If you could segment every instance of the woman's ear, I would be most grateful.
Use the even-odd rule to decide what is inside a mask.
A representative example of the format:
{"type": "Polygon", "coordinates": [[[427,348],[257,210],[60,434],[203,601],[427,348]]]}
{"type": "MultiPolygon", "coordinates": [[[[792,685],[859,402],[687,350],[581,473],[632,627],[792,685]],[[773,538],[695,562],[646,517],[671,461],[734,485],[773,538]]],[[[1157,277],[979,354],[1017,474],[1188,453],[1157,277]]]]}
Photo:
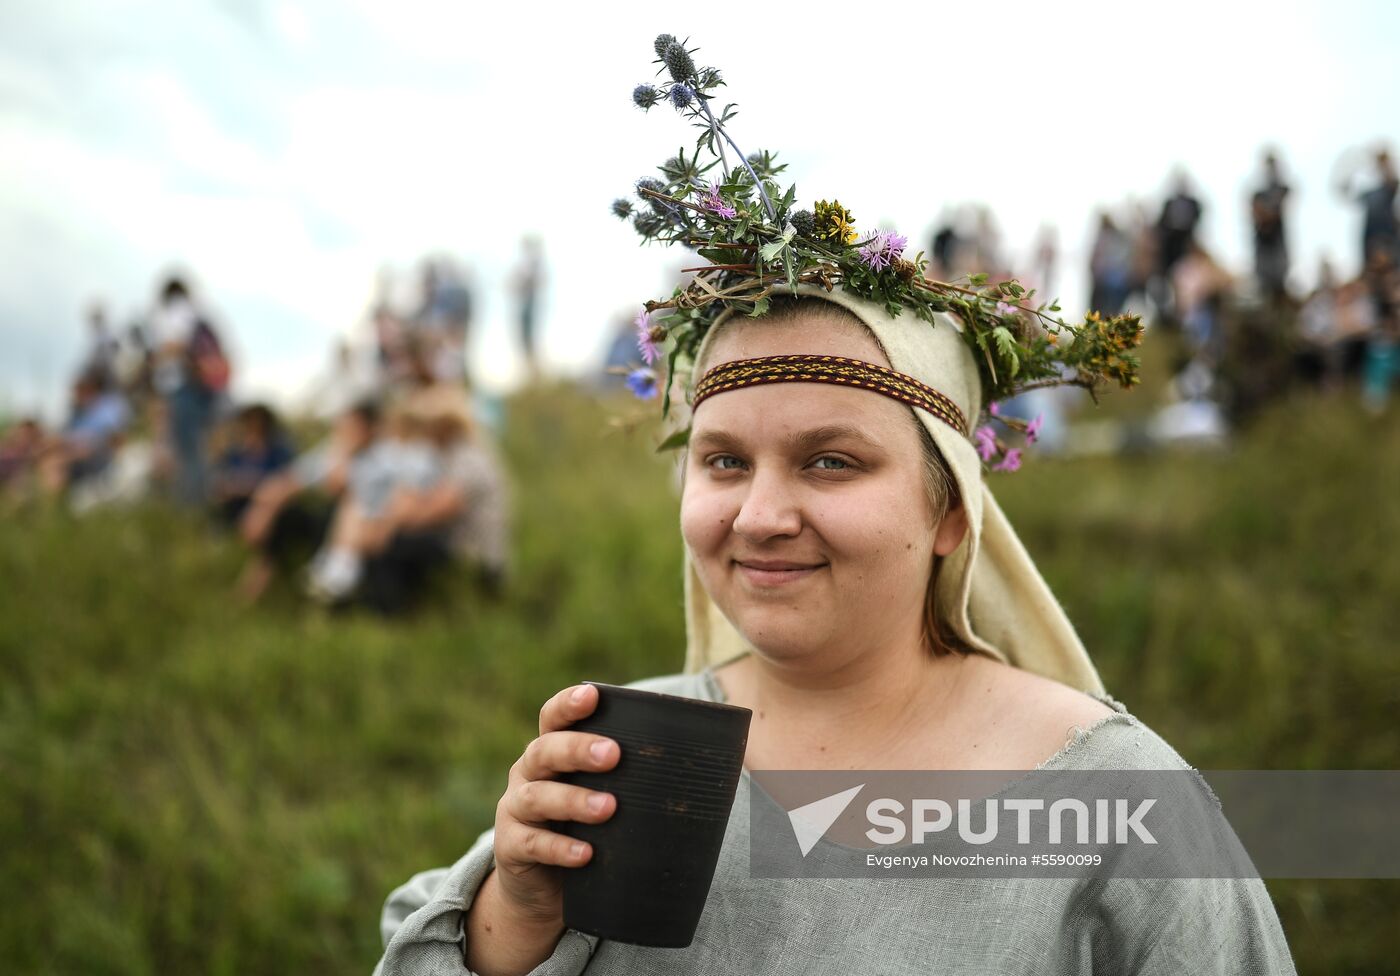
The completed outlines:
{"type": "Polygon", "coordinates": [[[942,557],[951,554],[961,543],[968,529],[967,517],[965,508],[960,502],[954,507],[949,509],[939,524],[935,534],[934,551],[936,555],[942,557]]]}

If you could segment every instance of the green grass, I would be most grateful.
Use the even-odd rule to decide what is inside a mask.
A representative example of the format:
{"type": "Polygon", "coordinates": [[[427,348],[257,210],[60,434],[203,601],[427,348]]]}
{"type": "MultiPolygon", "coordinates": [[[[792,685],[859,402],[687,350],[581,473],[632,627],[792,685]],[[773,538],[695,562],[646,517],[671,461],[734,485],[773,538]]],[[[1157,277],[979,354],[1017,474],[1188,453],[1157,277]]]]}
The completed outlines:
{"type": "MultiPolygon", "coordinates": [[[[453,861],[491,820],[509,766],[531,735],[540,702],[559,687],[582,678],[622,681],[679,669],[683,650],[679,540],[669,471],[640,438],[605,433],[607,408],[558,388],[511,400],[505,450],[516,480],[517,578],[506,599],[494,605],[457,586],[418,619],[394,626],[360,615],[325,617],[284,592],[252,612],[229,598],[241,557],[233,544],[161,509],[100,515],[78,522],[53,512],[0,523],[0,919],[0,950],[6,973],[368,972],[379,955],[377,916],[384,894],[416,870],[453,861]]],[[[1400,764],[1400,658],[1397,654],[1400,433],[1342,400],[1299,400],[1268,413],[1233,453],[1037,462],[994,483],[1000,499],[1083,634],[1110,690],[1200,768],[1393,768],[1400,764]]],[[[1400,882],[1270,882],[1301,972],[1391,972],[1399,943],[1400,882]]]]}

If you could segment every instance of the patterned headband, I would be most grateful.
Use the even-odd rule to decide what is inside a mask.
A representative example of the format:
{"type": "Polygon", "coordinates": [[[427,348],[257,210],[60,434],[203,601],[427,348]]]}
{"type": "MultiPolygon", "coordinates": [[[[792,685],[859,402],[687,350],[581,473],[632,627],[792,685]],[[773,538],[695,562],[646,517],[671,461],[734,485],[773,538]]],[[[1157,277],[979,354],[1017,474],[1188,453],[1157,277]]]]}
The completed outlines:
{"type": "Polygon", "coordinates": [[[969,433],[967,422],[962,412],[949,397],[912,377],[889,368],[858,360],[834,356],[812,355],[787,355],[736,360],[720,364],[707,371],[695,387],[693,410],[710,396],[726,391],[770,383],[789,382],[817,382],[868,389],[929,412],[966,437],[969,433]]]}

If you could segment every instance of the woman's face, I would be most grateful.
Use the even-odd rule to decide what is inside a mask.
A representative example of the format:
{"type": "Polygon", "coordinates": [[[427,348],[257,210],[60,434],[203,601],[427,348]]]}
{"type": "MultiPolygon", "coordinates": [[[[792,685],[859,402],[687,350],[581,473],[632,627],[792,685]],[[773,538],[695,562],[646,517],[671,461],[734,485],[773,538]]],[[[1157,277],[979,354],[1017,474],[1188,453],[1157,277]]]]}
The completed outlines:
{"type": "MultiPolygon", "coordinates": [[[[681,513],[682,531],[705,589],[726,616],[761,654],[778,662],[822,661],[824,667],[837,667],[870,651],[921,639],[924,598],[934,556],[951,552],[963,535],[960,508],[937,525],[924,486],[920,435],[911,408],[873,392],[813,383],[779,383],[726,392],[707,399],[695,413],[687,457],[681,513]]],[[[819,313],[806,313],[785,323],[732,322],[717,336],[702,369],[735,359],[795,353],[830,354],[890,365],[871,335],[855,322],[819,313]]]]}

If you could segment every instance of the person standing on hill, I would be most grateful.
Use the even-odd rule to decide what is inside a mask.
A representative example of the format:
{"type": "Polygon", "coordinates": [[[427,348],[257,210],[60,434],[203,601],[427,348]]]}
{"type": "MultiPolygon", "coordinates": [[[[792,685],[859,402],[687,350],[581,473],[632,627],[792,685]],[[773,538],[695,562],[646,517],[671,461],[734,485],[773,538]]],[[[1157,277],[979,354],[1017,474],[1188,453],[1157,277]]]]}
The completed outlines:
{"type": "Polygon", "coordinates": [[[1255,271],[1259,286],[1266,297],[1275,301],[1286,296],[1286,283],[1289,265],[1284,216],[1285,204],[1291,188],[1281,179],[1278,157],[1272,150],[1264,155],[1264,184],[1251,196],[1251,219],[1254,237],[1255,271]]]}
{"type": "Polygon", "coordinates": [[[541,296],[545,274],[542,243],[537,236],[527,235],[522,241],[522,256],[513,278],[513,288],[518,304],[518,326],[520,342],[528,376],[531,382],[538,380],[540,374],[536,348],[536,336],[541,296]]]}
{"type": "Polygon", "coordinates": [[[1349,176],[1340,183],[1338,189],[1343,196],[1354,201],[1362,208],[1364,216],[1362,235],[1362,267],[1368,269],[1374,266],[1376,252],[1383,252],[1394,261],[1400,261],[1400,221],[1396,212],[1396,199],[1400,186],[1400,182],[1393,159],[1387,149],[1379,148],[1373,157],[1378,182],[1366,191],[1356,191],[1353,186],[1353,177],[1349,176]]]}
{"type": "Polygon", "coordinates": [[[229,377],[228,362],[217,334],[197,306],[184,279],[174,275],[165,282],[151,322],[155,351],[154,388],[166,402],[171,449],[175,464],[177,501],[187,506],[201,506],[208,494],[206,449],[209,432],[215,418],[217,402],[227,388],[229,377]]]}

